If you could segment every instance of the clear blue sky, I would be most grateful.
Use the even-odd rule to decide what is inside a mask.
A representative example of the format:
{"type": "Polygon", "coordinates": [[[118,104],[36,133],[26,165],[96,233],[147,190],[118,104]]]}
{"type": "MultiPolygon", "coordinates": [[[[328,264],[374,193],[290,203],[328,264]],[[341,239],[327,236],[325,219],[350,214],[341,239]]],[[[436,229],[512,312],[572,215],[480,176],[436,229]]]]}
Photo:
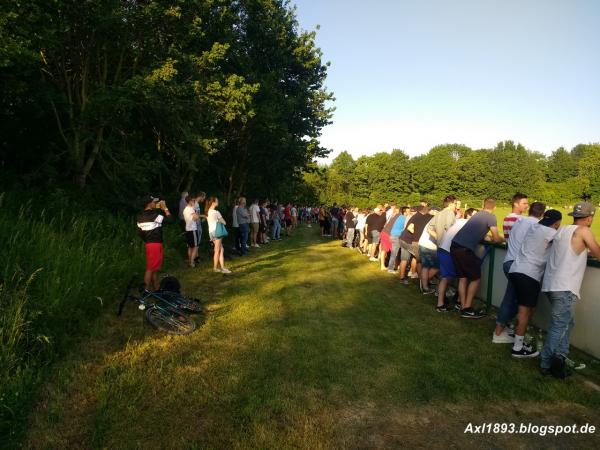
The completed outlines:
{"type": "Polygon", "coordinates": [[[297,16],[302,29],[313,30],[318,23],[317,42],[324,53],[324,59],[331,62],[327,85],[337,98],[333,125],[324,128],[321,144],[333,150],[332,158],[344,149],[356,156],[399,148],[411,155],[419,154],[438,144],[458,142],[477,148],[492,147],[501,140],[510,139],[520,142],[530,149],[549,153],[560,146],[569,149],[578,143],[600,142],[600,0],[332,0],[292,0],[297,6],[297,16]]]}

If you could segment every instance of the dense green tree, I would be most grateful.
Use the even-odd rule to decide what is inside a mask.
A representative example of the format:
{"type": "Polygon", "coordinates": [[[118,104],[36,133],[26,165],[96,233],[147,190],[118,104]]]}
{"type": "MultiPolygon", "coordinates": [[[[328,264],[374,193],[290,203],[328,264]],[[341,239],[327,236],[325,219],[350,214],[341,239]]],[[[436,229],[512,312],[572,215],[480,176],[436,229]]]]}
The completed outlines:
{"type": "Polygon", "coordinates": [[[571,154],[562,147],[561,147],[556,150],[548,157],[547,166],[547,181],[552,182],[563,182],[572,177],[577,175],[577,165],[571,154]]]}

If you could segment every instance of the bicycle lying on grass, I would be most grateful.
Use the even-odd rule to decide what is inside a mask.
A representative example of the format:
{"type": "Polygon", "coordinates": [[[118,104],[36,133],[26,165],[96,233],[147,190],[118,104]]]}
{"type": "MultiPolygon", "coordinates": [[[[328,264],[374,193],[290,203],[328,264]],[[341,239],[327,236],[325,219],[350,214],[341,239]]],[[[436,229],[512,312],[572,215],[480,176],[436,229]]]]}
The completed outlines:
{"type": "Polygon", "coordinates": [[[129,294],[133,285],[133,279],[128,285],[123,298],[120,304],[117,315],[120,316],[127,301],[132,301],[138,304],[139,309],[145,311],[144,314],[146,320],[152,327],[170,334],[176,334],[180,335],[192,333],[197,327],[196,322],[188,315],[201,313],[203,310],[202,306],[198,300],[189,299],[177,292],[162,290],[154,292],[145,290],[142,284],[139,288],[140,296],[136,296],[129,294]]]}

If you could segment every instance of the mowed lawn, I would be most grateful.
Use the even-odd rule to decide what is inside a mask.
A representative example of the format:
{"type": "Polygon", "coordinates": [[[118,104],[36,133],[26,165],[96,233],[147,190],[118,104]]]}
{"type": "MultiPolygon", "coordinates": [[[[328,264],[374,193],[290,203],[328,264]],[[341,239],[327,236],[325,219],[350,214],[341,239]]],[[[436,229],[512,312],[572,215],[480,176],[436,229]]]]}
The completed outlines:
{"type": "Polygon", "coordinates": [[[463,433],[469,422],[550,425],[592,424],[600,428],[600,393],[580,374],[564,382],[541,377],[537,371],[537,360],[515,361],[509,355],[509,346],[491,345],[492,317],[476,321],[460,319],[456,313],[435,313],[433,298],[420,295],[414,286],[405,286],[352,249],[341,248],[339,242],[319,238],[317,228],[303,228],[292,238],[252,251],[251,256],[231,262],[234,274],[228,277],[210,272],[207,267],[177,271],[186,291],[205,300],[208,311],[204,324],[191,335],[180,337],[160,335],[142,322],[142,314],[131,304],[122,318],[115,318],[113,310],[102,317],[91,338],[74,349],[69,359],[57,366],[33,414],[26,442],[28,448],[187,449],[250,449],[429,448],[599,448],[598,434],[552,436],[463,433]]]}

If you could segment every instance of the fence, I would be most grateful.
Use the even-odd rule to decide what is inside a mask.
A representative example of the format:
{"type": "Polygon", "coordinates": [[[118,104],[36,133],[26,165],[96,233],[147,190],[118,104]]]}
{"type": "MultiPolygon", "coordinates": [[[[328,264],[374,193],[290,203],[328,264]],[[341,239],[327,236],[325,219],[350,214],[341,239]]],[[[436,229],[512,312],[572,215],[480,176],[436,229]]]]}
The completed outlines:
{"type": "MultiPolygon", "coordinates": [[[[577,302],[576,307],[575,326],[571,338],[571,344],[596,358],[600,358],[600,261],[589,260],[584,279],[581,292],[581,298],[577,302]]],[[[483,265],[482,281],[478,293],[478,297],[486,301],[488,308],[492,306],[499,307],[505,291],[507,281],[502,268],[506,250],[505,246],[490,246],[488,255],[483,265]]],[[[532,321],[534,326],[547,330],[550,318],[550,304],[545,295],[541,294],[535,314],[532,321]]]]}

